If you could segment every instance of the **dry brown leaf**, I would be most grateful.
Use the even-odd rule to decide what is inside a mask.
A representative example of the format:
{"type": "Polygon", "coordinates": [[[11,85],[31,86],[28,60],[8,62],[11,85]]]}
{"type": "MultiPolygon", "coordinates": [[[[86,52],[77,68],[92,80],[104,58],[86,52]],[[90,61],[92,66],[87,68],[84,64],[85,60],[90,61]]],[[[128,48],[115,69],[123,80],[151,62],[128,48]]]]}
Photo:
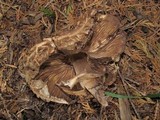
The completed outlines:
{"type": "MultiPolygon", "coordinates": [[[[132,120],[131,117],[131,112],[128,99],[125,99],[119,98],[119,104],[120,114],[121,120],[132,120]]],[[[124,93],[125,93],[124,88],[120,87],[119,86],[118,92],[119,94],[124,93]]]]}

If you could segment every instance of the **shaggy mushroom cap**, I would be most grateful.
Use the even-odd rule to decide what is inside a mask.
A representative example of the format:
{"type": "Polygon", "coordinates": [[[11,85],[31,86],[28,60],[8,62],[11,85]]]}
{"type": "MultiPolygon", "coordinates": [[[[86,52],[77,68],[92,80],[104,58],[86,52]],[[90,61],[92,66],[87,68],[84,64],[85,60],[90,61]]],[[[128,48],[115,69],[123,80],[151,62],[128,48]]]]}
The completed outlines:
{"type": "Polygon", "coordinates": [[[104,94],[105,90],[105,86],[113,83],[116,79],[116,75],[118,68],[115,64],[110,64],[110,61],[114,61],[118,62],[121,53],[124,51],[126,39],[126,34],[119,29],[120,25],[120,21],[114,16],[109,14],[96,16],[98,21],[93,20],[93,16],[88,18],[88,15],[85,19],[81,19],[77,23],[75,28],[69,31],[64,31],[51,38],[45,38],[43,42],[37,44],[27,51],[20,56],[19,63],[19,71],[20,75],[24,78],[30,87],[33,92],[40,98],[48,102],[50,101],[58,103],[67,104],[72,103],[73,97],[70,97],[71,94],[76,96],[83,95],[87,94],[86,90],[95,97],[102,106],[108,106],[107,98],[104,94]],[[104,82],[102,78],[106,76],[107,73],[110,81],[104,82]],[[83,92],[79,91],[83,90],[83,92]]]}

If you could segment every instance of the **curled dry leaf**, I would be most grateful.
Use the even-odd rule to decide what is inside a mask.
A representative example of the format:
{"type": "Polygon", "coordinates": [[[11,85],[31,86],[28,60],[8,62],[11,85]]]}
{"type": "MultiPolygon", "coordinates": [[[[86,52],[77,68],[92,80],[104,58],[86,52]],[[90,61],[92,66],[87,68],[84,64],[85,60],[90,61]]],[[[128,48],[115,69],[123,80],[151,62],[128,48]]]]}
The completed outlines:
{"type": "Polygon", "coordinates": [[[74,29],[69,31],[66,30],[51,38],[48,38],[42,42],[32,47],[29,51],[22,54],[19,60],[19,72],[21,76],[25,78],[28,84],[32,90],[37,96],[46,101],[50,101],[59,103],[68,104],[72,101],[70,95],[86,95],[82,89],[86,89],[100,102],[102,106],[108,106],[107,98],[104,94],[105,90],[105,85],[109,85],[113,83],[116,78],[116,74],[118,67],[109,64],[111,60],[116,61],[116,60],[124,50],[126,36],[125,33],[119,30],[120,23],[118,19],[112,15],[106,14],[108,15],[100,15],[96,24],[93,19],[94,18],[88,17],[79,21],[74,29]],[[106,75],[107,73],[109,78],[113,77],[112,81],[108,81],[107,80],[108,84],[105,83],[102,78],[106,75]],[[112,59],[105,59],[110,58],[112,59]]]}

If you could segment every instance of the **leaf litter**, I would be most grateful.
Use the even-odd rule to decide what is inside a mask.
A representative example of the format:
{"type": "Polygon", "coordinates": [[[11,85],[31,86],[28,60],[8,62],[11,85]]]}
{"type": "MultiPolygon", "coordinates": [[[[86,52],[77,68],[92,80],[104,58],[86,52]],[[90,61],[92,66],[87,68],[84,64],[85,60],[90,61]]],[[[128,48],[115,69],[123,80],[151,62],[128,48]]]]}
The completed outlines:
{"type": "MultiPolygon", "coordinates": [[[[26,49],[30,48],[37,43],[41,42],[43,38],[48,37],[55,34],[55,31],[62,31],[66,28],[72,29],[74,21],[75,23],[76,21],[75,17],[83,15],[84,11],[90,11],[91,9],[95,9],[101,12],[105,12],[113,14],[119,17],[122,22],[122,29],[126,31],[128,37],[126,48],[121,57],[119,65],[122,76],[123,75],[125,84],[120,84],[120,77],[118,74],[116,81],[107,87],[108,92],[118,93],[118,89],[122,86],[126,86],[127,90],[131,96],[146,96],[150,94],[160,93],[159,85],[160,87],[160,39],[159,35],[160,27],[160,16],[159,18],[160,10],[160,3],[154,0],[148,1],[126,0],[128,1],[110,0],[109,1],[103,0],[94,0],[94,2],[84,1],[77,1],[67,0],[63,1],[59,0],[52,1],[46,0],[29,1],[25,0],[16,2],[9,0],[5,1],[1,0],[0,5],[1,10],[0,13],[0,57],[0,97],[0,119],[44,119],[48,120],[59,119],[109,119],[107,120],[121,118],[123,108],[131,109],[131,119],[143,119],[148,120],[152,119],[156,120],[160,119],[159,115],[160,111],[159,106],[159,99],[150,99],[146,98],[132,99],[129,102],[129,108],[124,106],[120,108],[118,100],[111,97],[108,98],[110,102],[106,108],[102,108],[93,96],[83,97],[76,103],[69,105],[62,105],[54,103],[47,103],[36,97],[27,86],[23,78],[21,78],[17,71],[16,67],[18,66],[18,59],[21,53],[26,49]],[[42,10],[42,5],[44,9],[42,10]]],[[[125,89],[122,93],[127,93],[125,89]]]]}

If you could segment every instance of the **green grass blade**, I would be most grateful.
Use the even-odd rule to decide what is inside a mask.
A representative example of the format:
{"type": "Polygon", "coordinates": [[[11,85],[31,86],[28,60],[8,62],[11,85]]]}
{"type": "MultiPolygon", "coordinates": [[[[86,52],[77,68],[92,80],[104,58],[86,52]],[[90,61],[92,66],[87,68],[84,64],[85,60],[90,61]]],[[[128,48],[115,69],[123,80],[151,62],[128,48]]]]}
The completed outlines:
{"type": "Polygon", "coordinates": [[[137,98],[147,98],[145,97],[152,98],[160,98],[160,93],[154,94],[149,94],[145,96],[130,96],[118,94],[110,92],[105,92],[106,97],[107,96],[110,96],[116,98],[132,98],[130,99],[137,98]]]}
{"type": "Polygon", "coordinates": [[[144,97],[155,98],[160,98],[160,93],[156,93],[158,94],[149,94],[144,97]]]}
{"type": "Polygon", "coordinates": [[[54,17],[55,15],[53,11],[48,8],[41,8],[40,11],[44,13],[44,15],[48,16],[49,17],[54,17]]]}
{"type": "Polygon", "coordinates": [[[110,96],[116,98],[139,98],[141,97],[135,96],[130,96],[118,94],[110,92],[105,92],[106,97],[107,96],[110,96]]]}

